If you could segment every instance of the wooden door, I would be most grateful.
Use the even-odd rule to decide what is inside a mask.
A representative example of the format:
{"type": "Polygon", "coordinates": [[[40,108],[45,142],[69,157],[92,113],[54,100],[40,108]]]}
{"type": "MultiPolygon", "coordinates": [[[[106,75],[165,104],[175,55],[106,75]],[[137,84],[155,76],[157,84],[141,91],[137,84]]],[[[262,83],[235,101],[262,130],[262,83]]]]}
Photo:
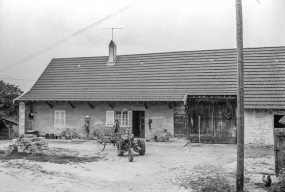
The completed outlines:
{"type": "Polygon", "coordinates": [[[281,169],[284,168],[285,168],[285,116],[281,115],[274,115],[274,142],[275,160],[275,171],[277,175],[281,169]]]}
{"type": "Polygon", "coordinates": [[[174,136],[177,137],[184,137],[186,136],[185,121],[185,114],[175,114],[174,117],[174,136]]]}

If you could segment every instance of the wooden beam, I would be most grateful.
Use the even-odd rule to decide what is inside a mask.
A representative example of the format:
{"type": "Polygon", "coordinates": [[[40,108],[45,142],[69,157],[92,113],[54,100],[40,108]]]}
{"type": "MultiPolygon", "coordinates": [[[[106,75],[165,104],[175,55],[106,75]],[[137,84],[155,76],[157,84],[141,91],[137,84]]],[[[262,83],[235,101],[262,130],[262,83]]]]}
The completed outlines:
{"type": "Polygon", "coordinates": [[[214,99],[229,100],[235,100],[238,98],[236,97],[194,97],[188,96],[188,99],[214,99]]]}
{"type": "Polygon", "coordinates": [[[114,110],[114,107],[109,101],[108,104],[112,110],[113,108],[114,110]]]}
{"type": "Polygon", "coordinates": [[[75,105],[74,105],[70,102],[68,102],[73,109],[75,109],[75,105]]]}
{"type": "Polygon", "coordinates": [[[49,107],[53,109],[53,105],[52,105],[48,102],[45,103],[48,105],[49,105],[49,107]]]}
{"type": "Polygon", "coordinates": [[[89,102],[87,102],[87,103],[91,109],[94,109],[94,106],[89,102]]]}
{"type": "Polygon", "coordinates": [[[149,108],[146,103],[143,103],[146,110],[147,109],[149,108]]]}

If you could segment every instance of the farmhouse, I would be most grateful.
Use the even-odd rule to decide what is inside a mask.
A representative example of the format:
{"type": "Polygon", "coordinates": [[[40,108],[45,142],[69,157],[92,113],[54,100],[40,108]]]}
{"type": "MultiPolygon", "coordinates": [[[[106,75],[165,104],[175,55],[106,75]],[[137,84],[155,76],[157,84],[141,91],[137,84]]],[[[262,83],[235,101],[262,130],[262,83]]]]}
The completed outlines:
{"type": "MultiPolygon", "coordinates": [[[[109,56],[53,59],[42,74],[31,90],[16,99],[20,104],[19,135],[28,130],[39,130],[42,134],[51,133],[58,135],[67,128],[75,129],[82,135],[86,134],[84,125],[86,115],[90,117],[90,131],[97,129],[111,133],[115,118],[119,120],[121,129],[130,131],[137,137],[148,138],[154,129],[166,129],[177,137],[190,135],[193,142],[236,143],[237,59],[237,49],[228,49],[156,53],[125,55],[117,55],[117,46],[112,40],[109,46],[109,56]]],[[[245,143],[250,143],[266,145],[273,144],[273,129],[281,125],[277,121],[285,115],[285,47],[264,47],[260,48],[244,48],[245,72],[245,143]]]]}

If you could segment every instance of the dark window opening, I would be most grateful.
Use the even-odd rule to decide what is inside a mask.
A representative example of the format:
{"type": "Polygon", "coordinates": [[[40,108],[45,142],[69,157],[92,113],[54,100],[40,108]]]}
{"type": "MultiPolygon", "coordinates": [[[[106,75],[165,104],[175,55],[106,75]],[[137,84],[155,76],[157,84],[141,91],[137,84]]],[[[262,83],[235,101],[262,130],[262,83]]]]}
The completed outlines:
{"type": "Polygon", "coordinates": [[[285,128],[285,115],[274,115],[274,128],[285,128]]]}

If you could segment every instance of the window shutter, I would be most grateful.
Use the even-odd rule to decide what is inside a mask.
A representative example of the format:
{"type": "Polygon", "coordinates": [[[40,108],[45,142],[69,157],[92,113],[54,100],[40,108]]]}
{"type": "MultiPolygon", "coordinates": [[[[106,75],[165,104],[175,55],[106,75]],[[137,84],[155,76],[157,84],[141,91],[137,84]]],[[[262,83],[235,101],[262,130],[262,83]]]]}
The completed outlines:
{"type": "Polygon", "coordinates": [[[128,111],[128,127],[132,127],[132,111],[128,111]]]}
{"type": "Polygon", "coordinates": [[[61,127],[63,125],[65,125],[65,113],[66,112],[62,111],[60,113],[60,123],[61,127]]]}
{"type": "Polygon", "coordinates": [[[55,121],[54,125],[56,126],[60,124],[59,116],[60,112],[59,111],[55,111],[55,112],[54,116],[55,114],[54,118],[55,116],[55,121]]]}
{"type": "Polygon", "coordinates": [[[114,124],[114,111],[106,111],[106,126],[113,126],[114,124]]]}

